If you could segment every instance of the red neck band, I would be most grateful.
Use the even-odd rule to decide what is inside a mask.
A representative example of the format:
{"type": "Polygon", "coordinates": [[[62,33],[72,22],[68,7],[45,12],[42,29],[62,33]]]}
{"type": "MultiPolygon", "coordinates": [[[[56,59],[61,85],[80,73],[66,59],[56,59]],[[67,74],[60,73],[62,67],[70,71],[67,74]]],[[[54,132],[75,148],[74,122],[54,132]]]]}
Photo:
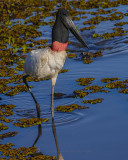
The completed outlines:
{"type": "Polygon", "coordinates": [[[51,47],[52,51],[56,51],[60,52],[66,50],[68,43],[69,42],[65,43],[61,43],[57,41],[56,41],[52,43],[52,49],[51,47]]]}

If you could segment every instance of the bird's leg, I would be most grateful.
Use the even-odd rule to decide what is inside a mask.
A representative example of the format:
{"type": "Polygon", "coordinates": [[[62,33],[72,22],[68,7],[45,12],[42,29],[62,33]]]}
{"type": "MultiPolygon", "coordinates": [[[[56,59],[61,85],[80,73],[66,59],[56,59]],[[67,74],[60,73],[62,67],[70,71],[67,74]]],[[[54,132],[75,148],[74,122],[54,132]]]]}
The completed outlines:
{"type": "Polygon", "coordinates": [[[54,86],[52,86],[52,90],[51,99],[51,106],[52,118],[54,118],[54,86]]]}
{"type": "Polygon", "coordinates": [[[37,117],[41,118],[40,117],[40,107],[37,101],[30,88],[26,80],[26,79],[28,76],[29,75],[25,75],[24,77],[23,75],[23,81],[27,87],[30,93],[36,104],[37,113],[37,117]]]}
{"type": "Polygon", "coordinates": [[[51,100],[51,108],[52,118],[54,118],[54,87],[56,82],[57,76],[58,74],[55,75],[55,76],[51,78],[52,86],[51,100]]]}

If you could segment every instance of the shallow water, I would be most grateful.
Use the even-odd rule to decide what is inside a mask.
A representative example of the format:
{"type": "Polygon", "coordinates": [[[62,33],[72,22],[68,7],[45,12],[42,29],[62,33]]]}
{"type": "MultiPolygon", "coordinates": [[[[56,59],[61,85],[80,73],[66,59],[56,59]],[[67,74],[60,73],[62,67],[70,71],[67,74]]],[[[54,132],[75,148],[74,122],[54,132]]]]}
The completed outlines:
{"type": "MultiPolygon", "coordinates": [[[[67,59],[64,68],[69,69],[69,71],[58,76],[57,82],[55,88],[55,92],[67,94],[61,98],[55,98],[54,106],[65,105],[74,103],[81,104],[82,101],[87,99],[104,98],[103,102],[94,105],[88,104],[89,109],[81,110],[76,110],[70,113],[55,112],[55,122],[58,142],[60,151],[65,160],[102,160],[102,159],[107,160],[128,160],[128,154],[127,148],[128,144],[128,130],[127,126],[128,118],[128,100],[127,102],[128,95],[124,94],[118,93],[118,89],[113,89],[108,93],[100,93],[90,94],[86,97],[84,99],[67,97],[72,95],[74,90],[83,88],[82,86],[78,86],[75,80],[82,77],[91,77],[95,78],[92,84],[95,85],[106,85],[100,81],[103,78],[119,77],[121,80],[128,79],[127,67],[128,57],[128,44],[123,42],[128,38],[127,36],[113,38],[108,40],[104,40],[100,38],[95,40],[91,38],[92,31],[84,31],[82,34],[90,48],[90,51],[96,51],[102,49],[104,49],[102,57],[96,58],[91,64],[83,64],[80,57],[80,52],[85,50],[81,47],[80,49],[76,44],[71,44],[68,46],[71,50],[75,48],[77,55],[78,53],[79,58],[73,59],[67,59]]],[[[51,119],[47,122],[42,124],[42,134],[36,144],[36,146],[40,151],[42,153],[46,155],[57,155],[56,147],[52,130],[52,122],[50,110],[50,104],[51,84],[50,79],[46,81],[36,82],[28,82],[35,87],[32,90],[41,107],[41,117],[51,119]]],[[[15,114],[11,117],[14,120],[25,117],[36,117],[36,110],[35,105],[29,93],[30,92],[24,92],[12,97],[7,97],[3,96],[2,103],[11,103],[17,105],[14,110],[15,114]]],[[[4,139],[4,143],[10,142],[14,143],[16,147],[24,146],[28,147],[32,146],[38,135],[38,126],[35,126],[27,128],[17,128],[10,124],[9,123],[10,131],[18,130],[18,134],[14,137],[10,139],[8,138],[4,139]]],[[[101,26],[96,28],[95,32],[100,33],[105,32],[106,28],[112,29],[112,22],[107,22],[107,28],[104,23],[100,24],[101,26]]],[[[118,9],[122,11],[127,10],[127,6],[119,6],[118,9]]],[[[77,40],[70,35],[70,39],[77,44],[77,40]]],[[[50,36],[51,29],[46,33],[46,37],[50,36]]],[[[46,30],[46,28],[39,27],[41,28],[38,30],[46,30]]],[[[82,20],[75,23],[82,24],[82,20]]]]}

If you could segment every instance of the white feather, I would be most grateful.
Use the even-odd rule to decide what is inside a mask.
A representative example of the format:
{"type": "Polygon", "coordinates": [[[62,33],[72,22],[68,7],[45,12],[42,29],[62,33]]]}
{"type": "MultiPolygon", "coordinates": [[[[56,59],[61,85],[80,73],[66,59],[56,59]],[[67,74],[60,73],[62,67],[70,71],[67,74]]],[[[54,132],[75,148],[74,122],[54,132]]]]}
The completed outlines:
{"type": "Polygon", "coordinates": [[[44,49],[39,49],[31,51],[27,56],[25,61],[24,68],[24,75],[37,76],[35,77],[42,78],[47,77],[51,78],[59,72],[63,66],[64,65],[67,54],[65,51],[58,52],[56,51],[52,51],[50,47],[48,47],[44,49]]]}

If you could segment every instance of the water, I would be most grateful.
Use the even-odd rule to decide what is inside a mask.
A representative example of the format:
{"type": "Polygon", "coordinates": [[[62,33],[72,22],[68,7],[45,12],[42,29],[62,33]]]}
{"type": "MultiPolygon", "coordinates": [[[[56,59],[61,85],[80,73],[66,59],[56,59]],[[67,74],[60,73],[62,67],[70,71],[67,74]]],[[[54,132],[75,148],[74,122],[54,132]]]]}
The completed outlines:
{"type": "MultiPolygon", "coordinates": [[[[113,38],[108,40],[98,39],[92,39],[90,35],[87,41],[91,51],[97,51],[97,49],[103,49],[103,57],[96,58],[93,63],[87,64],[83,64],[80,58],[74,59],[67,59],[64,68],[69,69],[69,72],[65,73],[59,75],[57,81],[55,88],[55,92],[67,94],[62,98],[55,99],[54,106],[66,105],[74,103],[83,104],[80,102],[87,99],[104,98],[103,102],[95,105],[88,104],[89,109],[81,110],[76,110],[71,113],[67,113],[55,112],[55,122],[58,142],[60,151],[65,160],[103,160],[121,160],[119,159],[128,160],[128,155],[127,149],[128,143],[128,130],[127,126],[128,118],[128,100],[127,102],[128,95],[118,93],[118,89],[109,90],[112,92],[106,93],[100,93],[90,94],[86,97],[82,99],[78,98],[69,98],[65,96],[72,95],[74,90],[84,88],[77,85],[76,79],[84,77],[94,77],[95,79],[92,85],[106,85],[100,81],[103,78],[119,77],[123,80],[128,78],[127,68],[128,56],[128,45],[123,41],[127,40],[127,36],[113,38]]],[[[52,127],[52,122],[50,110],[50,105],[51,83],[49,79],[48,81],[34,82],[28,82],[35,87],[32,90],[41,107],[41,117],[50,119],[48,123],[42,124],[42,134],[37,141],[36,146],[40,151],[42,153],[46,155],[57,155],[57,152],[52,127]]],[[[28,91],[27,93],[21,93],[12,97],[7,97],[2,100],[3,103],[11,103],[16,105],[15,114],[12,118],[14,120],[25,117],[29,118],[36,117],[36,110],[35,105],[28,91]]],[[[10,124],[9,123],[10,130],[17,130],[18,134],[11,139],[7,138],[3,141],[6,143],[10,141],[17,147],[25,146],[28,147],[32,146],[39,133],[37,125],[29,128],[17,128],[10,124]]],[[[79,48],[82,52],[85,50],[70,43],[69,48],[76,49],[76,54],[80,55],[79,48]]],[[[94,31],[98,33],[104,32],[106,26],[103,22],[101,26],[94,31]]],[[[85,31],[81,34],[85,37],[92,34],[92,31],[85,31]]],[[[117,8],[122,11],[127,9],[127,6],[121,6],[117,8]]],[[[111,22],[107,22],[108,28],[112,29],[111,22]]],[[[49,38],[51,30],[45,34],[49,38]]],[[[70,37],[74,42],[78,43],[76,39],[70,37]]],[[[80,24],[82,21],[76,22],[80,24]]]]}

